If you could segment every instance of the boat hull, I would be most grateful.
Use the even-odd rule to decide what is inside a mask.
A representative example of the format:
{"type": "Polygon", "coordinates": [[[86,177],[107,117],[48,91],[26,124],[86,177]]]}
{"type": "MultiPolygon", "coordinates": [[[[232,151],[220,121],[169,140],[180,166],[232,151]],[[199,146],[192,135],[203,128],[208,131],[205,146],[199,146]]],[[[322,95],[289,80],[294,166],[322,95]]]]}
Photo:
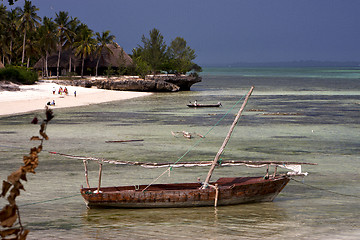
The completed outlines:
{"type": "Polygon", "coordinates": [[[216,201],[217,206],[234,205],[247,203],[264,202],[274,201],[274,199],[286,185],[289,182],[290,178],[286,176],[265,179],[262,177],[255,177],[221,178],[217,181],[210,184],[214,185],[217,184],[218,188],[218,194],[216,189],[209,187],[205,189],[201,189],[201,183],[156,184],[151,186],[144,191],[142,191],[147,185],[134,186],[108,187],[100,188],[100,193],[94,193],[98,188],[82,188],[81,193],[86,203],[89,208],[155,208],[178,207],[189,207],[214,206],[216,201]]]}

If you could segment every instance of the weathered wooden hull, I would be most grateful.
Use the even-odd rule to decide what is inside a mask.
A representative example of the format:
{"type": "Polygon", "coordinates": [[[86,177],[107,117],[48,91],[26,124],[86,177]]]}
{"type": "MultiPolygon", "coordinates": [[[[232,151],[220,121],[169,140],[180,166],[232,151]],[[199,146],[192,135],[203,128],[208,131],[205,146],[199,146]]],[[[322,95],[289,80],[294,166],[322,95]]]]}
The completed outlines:
{"type": "MultiPolygon", "coordinates": [[[[134,186],[110,187],[105,187],[100,189],[100,193],[94,193],[98,188],[82,188],[81,193],[86,203],[89,208],[137,208],[182,207],[214,206],[216,197],[216,189],[209,187],[205,189],[201,189],[201,183],[180,183],[178,184],[156,184],[151,186],[143,192],[146,185],[134,186]]],[[[234,205],[246,203],[261,202],[265,202],[272,201],[289,182],[290,178],[286,176],[265,179],[263,177],[225,178],[221,178],[217,181],[210,184],[214,185],[218,184],[218,189],[217,206],[228,205],[234,205]]]]}

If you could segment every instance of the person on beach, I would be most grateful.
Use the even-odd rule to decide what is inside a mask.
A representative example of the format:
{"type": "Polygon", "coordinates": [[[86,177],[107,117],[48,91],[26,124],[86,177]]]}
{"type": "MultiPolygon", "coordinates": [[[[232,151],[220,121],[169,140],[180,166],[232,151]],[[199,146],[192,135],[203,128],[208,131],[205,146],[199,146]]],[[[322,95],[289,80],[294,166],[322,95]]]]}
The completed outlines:
{"type": "Polygon", "coordinates": [[[51,103],[50,101],[46,103],[48,104],[46,105],[51,106],[55,106],[55,100],[54,99],[51,103]]]}
{"type": "Polygon", "coordinates": [[[55,94],[56,90],[55,86],[54,88],[53,86],[53,94],[55,94]]]}
{"type": "Polygon", "coordinates": [[[74,91],[74,95],[76,98],[76,91],[74,91]]]}
{"type": "Polygon", "coordinates": [[[67,96],[68,95],[68,91],[66,87],[64,88],[64,92],[67,96]]]}

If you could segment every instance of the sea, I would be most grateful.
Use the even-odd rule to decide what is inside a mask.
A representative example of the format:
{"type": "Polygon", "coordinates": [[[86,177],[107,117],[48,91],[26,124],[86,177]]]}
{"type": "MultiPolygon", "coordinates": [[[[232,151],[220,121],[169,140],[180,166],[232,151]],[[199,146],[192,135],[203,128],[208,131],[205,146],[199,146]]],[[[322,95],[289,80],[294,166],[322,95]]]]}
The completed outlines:
{"type": "MultiPolygon", "coordinates": [[[[44,143],[35,174],[28,174],[28,181],[24,183],[25,189],[17,199],[23,226],[31,231],[27,239],[199,239],[360,239],[360,67],[327,68],[323,67],[291,68],[203,68],[202,82],[194,84],[189,91],[169,93],[156,93],[145,97],[72,108],[54,109],[55,118],[48,124],[47,133],[50,139],[44,143]],[[317,163],[317,165],[303,165],[302,171],[309,174],[305,177],[294,177],[273,202],[213,207],[148,209],[87,209],[80,193],[81,186],[86,186],[83,161],[69,158],[50,152],[112,160],[147,162],[210,161],[214,159],[246,94],[253,85],[255,88],[222,156],[222,160],[281,161],[317,163]],[[200,103],[209,104],[221,102],[221,108],[187,108],[187,103],[196,101],[200,103]],[[183,138],[182,131],[192,133],[193,139],[183,138]],[[108,142],[125,140],[141,140],[130,142],[108,142]]],[[[22,165],[23,156],[29,153],[29,149],[39,144],[28,139],[39,134],[39,125],[29,124],[34,117],[43,118],[43,110],[19,115],[0,117],[0,177],[5,180],[10,173],[22,165]]],[[[190,182],[204,180],[208,172],[208,167],[173,168],[166,172],[164,168],[148,169],[137,166],[103,164],[101,186],[131,185],[135,188],[140,184],[190,182]]],[[[211,180],[221,177],[244,176],[265,176],[266,168],[232,167],[216,167],[211,180]]],[[[98,187],[99,164],[95,161],[88,161],[90,187],[98,187]]],[[[7,203],[5,198],[0,198],[1,209],[7,203]]]]}

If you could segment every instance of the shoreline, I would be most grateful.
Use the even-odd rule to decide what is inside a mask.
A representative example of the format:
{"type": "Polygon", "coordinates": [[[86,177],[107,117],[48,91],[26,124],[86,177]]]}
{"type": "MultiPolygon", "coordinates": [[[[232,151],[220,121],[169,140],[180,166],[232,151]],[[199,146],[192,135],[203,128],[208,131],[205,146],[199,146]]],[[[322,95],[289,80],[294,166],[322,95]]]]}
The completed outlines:
{"type": "Polygon", "coordinates": [[[50,106],[52,109],[85,106],[93,104],[98,104],[107,102],[131,99],[133,98],[151,95],[153,93],[145,92],[119,91],[98,89],[96,88],[88,88],[71,86],[59,85],[55,83],[50,83],[38,82],[37,84],[31,85],[20,85],[20,91],[0,91],[0,117],[18,115],[25,113],[32,112],[44,109],[48,102],[55,101],[55,106],[50,106]],[[59,94],[58,92],[60,87],[68,89],[68,94],[59,94]],[[53,94],[53,90],[55,87],[55,94],[53,94]],[[76,96],[74,95],[76,90],[76,96]]]}

